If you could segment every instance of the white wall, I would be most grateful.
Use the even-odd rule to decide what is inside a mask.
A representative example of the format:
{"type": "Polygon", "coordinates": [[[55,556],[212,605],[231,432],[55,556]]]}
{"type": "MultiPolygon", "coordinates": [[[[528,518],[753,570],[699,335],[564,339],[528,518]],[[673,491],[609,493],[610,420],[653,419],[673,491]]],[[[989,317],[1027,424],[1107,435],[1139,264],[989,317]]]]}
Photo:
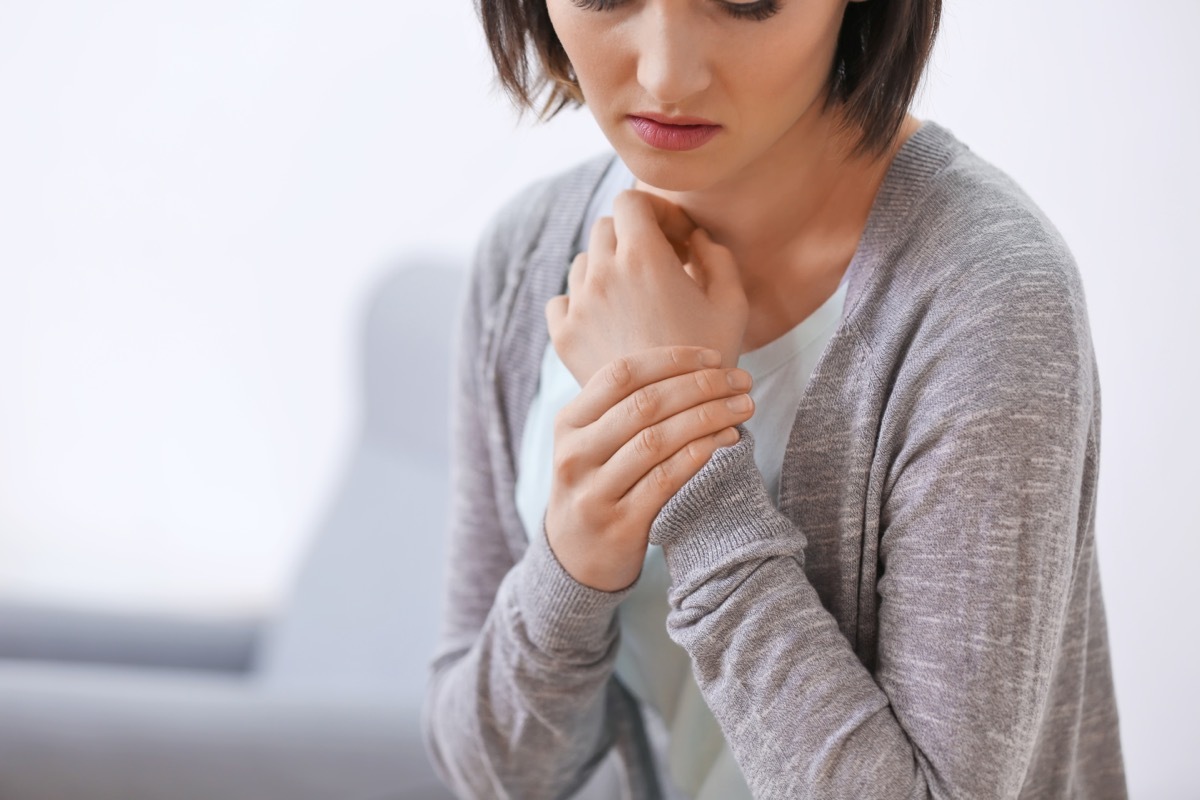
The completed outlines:
{"type": "Polygon", "coordinates": [[[373,2],[143,2],[0,3],[0,378],[0,592],[110,605],[148,604],[191,609],[259,607],[273,602],[307,528],[325,499],[352,425],[356,388],[351,381],[359,310],[371,279],[413,248],[447,249],[465,257],[487,215],[533,173],[560,168],[606,144],[586,114],[551,128],[521,134],[503,100],[489,94],[486,57],[469,3],[406,4],[373,2]]]}
{"type": "MultiPolygon", "coordinates": [[[[490,69],[469,3],[296,2],[39,2],[0,3],[0,595],[108,606],[147,606],[211,612],[271,606],[332,483],[355,419],[354,350],[359,308],[370,281],[405,252],[433,248],[465,256],[491,210],[533,176],[560,170],[607,146],[586,112],[561,117],[546,128],[517,127],[503,96],[489,89],[490,69]]],[[[1200,553],[1200,525],[1191,509],[1200,437],[1188,411],[1196,394],[1198,262],[1184,236],[1200,218],[1195,29],[1200,29],[1200,5],[1192,0],[951,3],[919,115],[937,120],[1022,183],[1062,230],[1081,263],[1102,377],[1104,414],[1098,536],[1131,787],[1141,798],[1195,797],[1200,781],[1188,765],[1200,746],[1194,685],[1199,631],[1188,588],[1200,553]]]]}

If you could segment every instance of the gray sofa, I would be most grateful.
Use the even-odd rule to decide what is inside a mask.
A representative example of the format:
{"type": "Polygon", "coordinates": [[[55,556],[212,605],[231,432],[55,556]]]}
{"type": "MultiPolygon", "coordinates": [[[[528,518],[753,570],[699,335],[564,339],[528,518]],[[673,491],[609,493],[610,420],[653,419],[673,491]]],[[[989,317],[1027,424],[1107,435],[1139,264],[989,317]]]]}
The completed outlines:
{"type": "Polygon", "coordinates": [[[152,614],[134,615],[13,604],[0,605],[0,800],[434,800],[451,796],[437,781],[424,752],[419,730],[420,703],[441,606],[442,546],[448,499],[447,410],[453,331],[465,275],[460,266],[437,259],[414,259],[389,274],[372,292],[363,320],[361,371],[362,401],[358,436],[277,616],[269,619],[190,619],[152,614]]]}

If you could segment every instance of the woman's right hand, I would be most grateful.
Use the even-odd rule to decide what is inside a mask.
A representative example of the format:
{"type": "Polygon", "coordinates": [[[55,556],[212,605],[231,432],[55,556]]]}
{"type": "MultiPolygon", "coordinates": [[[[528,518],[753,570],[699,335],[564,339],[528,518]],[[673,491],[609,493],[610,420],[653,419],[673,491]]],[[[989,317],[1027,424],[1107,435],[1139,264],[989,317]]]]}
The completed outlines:
{"type": "Polygon", "coordinates": [[[738,368],[720,368],[721,353],[699,347],[675,345],[648,349],[617,358],[595,373],[572,401],[562,408],[555,419],[552,485],[545,518],[546,536],[559,563],[580,583],[602,591],[616,591],[627,587],[637,580],[647,551],[650,526],[668,500],[706,464],[717,448],[738,442],[736,426],[752,417],[751,375],[738,368]],[[730,406],[729,401],[744,403],[741,409],[730,406]]]}

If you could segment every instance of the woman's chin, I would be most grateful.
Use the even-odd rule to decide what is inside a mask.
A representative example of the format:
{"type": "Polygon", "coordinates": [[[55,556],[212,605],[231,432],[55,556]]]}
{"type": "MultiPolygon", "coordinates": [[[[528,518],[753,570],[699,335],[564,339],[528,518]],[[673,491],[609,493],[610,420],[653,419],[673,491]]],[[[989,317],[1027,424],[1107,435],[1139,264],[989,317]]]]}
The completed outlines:
{"type": "Polygon", "coordinates": [[[703,189],[712,184],[711,173],[712,163],[705,158],[697,158],[690,153],[646,152],[651,149],[644,145],[616,148],[621,159],[641,184],[637,188],[649,191],[657,189],[666,192],[693,192],[703,189]]]}

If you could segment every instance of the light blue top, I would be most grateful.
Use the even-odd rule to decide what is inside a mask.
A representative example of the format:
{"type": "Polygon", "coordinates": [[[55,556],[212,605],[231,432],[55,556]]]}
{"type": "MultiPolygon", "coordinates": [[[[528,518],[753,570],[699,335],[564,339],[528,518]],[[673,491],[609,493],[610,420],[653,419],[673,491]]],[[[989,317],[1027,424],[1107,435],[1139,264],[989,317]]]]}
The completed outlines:
{"type": "MultiPolygon", "coordinates": [[[[615,670],[626,686],[659,716],[669,736],[666,756],[668,773],[676,785],[667,789],[673,795],[705,800],[751,800],[751,794],[692,675],[687,653],[667,636],[669,578],[661,548],[651,544],[637,586],[618,608],[621,637],[615,670]]],[[[738,365],[754,377],[751,393],[757,408],[746,425],[755,439],[754,458],[772,500],[778,508],[780,474],[785,447],[801,397],[817,361],[840,321],[847,285],[844,277],[835,292],[814,312],[779,338],[741,355],[738,365]]],[[[539,385],[523,430],[516,490],[517,508],[528,536],[540,535],[552,480],[553,431],[555,414],[582,389],[548,343],[541,362],[539,385]]],[[[611,215],[613,198],[623,189],[633,187],[636,178],[618,157],[605,175],[590,204],[574,250],[585,251],[591,227],[600,216],[611,215]]]]}

